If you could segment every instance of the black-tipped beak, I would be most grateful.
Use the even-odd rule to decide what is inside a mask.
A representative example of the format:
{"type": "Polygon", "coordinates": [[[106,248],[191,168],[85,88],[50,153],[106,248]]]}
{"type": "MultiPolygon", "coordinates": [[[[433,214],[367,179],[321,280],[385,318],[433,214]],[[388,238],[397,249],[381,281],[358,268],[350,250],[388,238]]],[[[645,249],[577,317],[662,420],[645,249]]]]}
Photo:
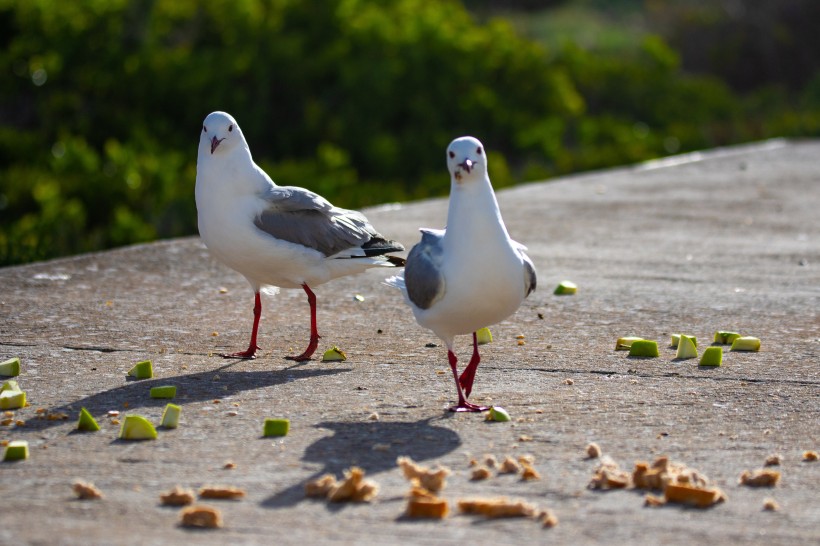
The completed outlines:
{"type": "Polygon", "coordinates": [[[213,154],[215,150],[216,149],[223,139],[219,139],[215,136],[213,136],[211,140],[211,154],[213,154]]]}
{"type": "Polygon", "coordinates": [[[469,159],[464,159],[466,160],[458,165],[463,168],[467,173],[470,173],[473,167],[474,163],[473,161],[469,159]]]}

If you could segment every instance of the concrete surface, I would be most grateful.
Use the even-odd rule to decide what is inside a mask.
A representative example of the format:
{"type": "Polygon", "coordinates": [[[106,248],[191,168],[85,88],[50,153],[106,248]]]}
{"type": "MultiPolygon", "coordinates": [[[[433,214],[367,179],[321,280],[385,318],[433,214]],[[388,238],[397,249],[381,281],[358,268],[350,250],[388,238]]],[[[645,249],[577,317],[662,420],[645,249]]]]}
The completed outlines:
{"type": "MultiPolygon", "coordinates": [[[[24,365],[19,380],[31,404],[13,415],[26,424],[0,426],[0,439],[28,439],[32,451],[29,461],[0,464],[0,544],[315,544],[528,544],[532,543],[683,544],[804,544],[820,542],[820,463],[801,462],[803,450],[819,449],[820,415],[820,142],[775,141],[516,187],[498,194],[510,234],[528,246],[539,273],[539,287],[514,317],[492,328],[496,342],[484,347],[472,401],[505,406],[513,417],[512,424],[485,423],[481,414],[449,414],[455,388],[439,341],[415,324],[399,293],[379,283],[388,270],[373,271],[317,287],[322,350],[336,343],[350,356],[344,363],[285,361],[308,341],[308,307],[302,292],[290,290],[265,300],[260,334],[263,356],[255,361],[224,361],[214,353],[246,348],[251,321],[252,295],[243,278],[213,261],[196,237],[0,270],[0,358],[20,356],[24,365]],[[595,492],[586,488],[597,462],[584,459],[586,444],[593,441],[625,468],[663,454],[700,470],[727,492],[728,501],[709,510],[643,507],[643,494],[633,491],[595,492]],[[486,520],[455,514],[443,521],[410,521],[403,517],[407,484],[394,463],[399,454],[453,469],[443,496],[452,502],[464,497],[504,495],[553,510],[561,524],[549,530],[527,519],[486,520]],[[223,512],[224,529],[194,532],[178,527],[178,509],[159,506],[159,494],[176,484],[196,488],[208,483],[238,486],[248,491],[243,501],[209,501],[223,512]],[[673,331],[694,334],[704,347],[716,330],[736,330],[762,339],[760,353],[725,353],[723,367],[703,370],[694,360],[676,361],[667,341],[673,331]],[[150,385],[177,384],[183,412],[181,425],[148,442],[121,442],[107,412],[140,413],[157,422],[165,402],[148,398],[150,385]],[[374,503],[334,505],[304,498],[303,483],[325,472],[340,473],[359,464],[381,488],[374,503]],[[544,479],[525,483],[510,475],[470,482],[468,460],[489,453],[499,457],[530,453],[544,479]],[[782,483],[771,490],[738,486],[741,471],[759,468],[772,453],[782,454],[782,483]],[[633,359],[613,350],[616,338],[629,334],[660,341],[659,359],[633,359]],[[106,495],[102,501],[76,501],[70,486],[77,477],[94,482],[106,495]],[[265,417],[289,417],[292,431],[282,439],[260,438],[265,417]],[[98,434],[73,433],[80,406],[89,409],[103,424],[98,434]],[[148,358],[154,361],[155,379],[127,382],[125,373],[135,362],[148,358]],[[551,289],[564,278],[580,285],[576,296],[554,297],[551,289]],[[778,512],[762,511],[767,496],[781,504],[778,512]],[[48,414],[66,413],[68,420],[42,419],[48,414]]],[[[447,201],[434,200],[366,211],[379,230],[412,246],[419,226],[442,227],[447,201]]],[[[468,357],[468,338],[461,339],[463,357],[468,357]]]]}

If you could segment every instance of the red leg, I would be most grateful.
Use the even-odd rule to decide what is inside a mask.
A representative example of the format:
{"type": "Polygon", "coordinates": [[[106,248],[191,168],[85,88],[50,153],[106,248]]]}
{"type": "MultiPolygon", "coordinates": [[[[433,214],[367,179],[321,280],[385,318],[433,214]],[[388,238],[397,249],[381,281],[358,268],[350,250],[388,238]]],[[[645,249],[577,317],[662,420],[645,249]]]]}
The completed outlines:
{"type": "Polygon", "coordinates": [[[477,405],[468,402],[463,393],[459,380],[457,369],[457,357],[452,351],[448,350],[448,358],[450,366],[452,370],[457,389],[458,397],[458,404],[450,408],[450,411],[455,412],[478,412],[487,411],[489,407],[477,405]]]}
{"type": "Polygon", "coordinates": [[[302,284],[302,287],[307,295],[310,308],[311,324],[311,329],[309,345],[301,355],[295,356],[288,356],[287,359],[299,362],[309,360],[317,348],[320,337],[317,329],[316,306],[316,298],[314,294],[307,284],[302,284]]]}
{"type": "Polygon", "coordinates": [[[477,335],[474,331],[473,336],[473,355],[468,365],[462,373],[459,379],[459,382],[464,391],[465,397],[469,397],[470,396],[477,368],[480,362],[480,357],[478,349],[477,335]]]}
{"type": "Polygon", "coordinates": [[[261,315],[261,303],[260,292],[255,292],[254,318],[252,332],[248,349],[245,351],[220,355],[225,358],[254,359],[255,357],[255,353],[259,348],[257,344],[257,337],[258,327],[261,315]]]}

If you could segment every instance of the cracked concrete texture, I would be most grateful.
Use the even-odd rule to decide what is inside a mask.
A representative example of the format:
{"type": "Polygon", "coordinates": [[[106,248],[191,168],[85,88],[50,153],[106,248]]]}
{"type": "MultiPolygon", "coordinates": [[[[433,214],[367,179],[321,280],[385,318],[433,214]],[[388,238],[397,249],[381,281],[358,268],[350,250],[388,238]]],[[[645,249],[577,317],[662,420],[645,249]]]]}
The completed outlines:
{"type": "MultiPolygon", "coordinates": [[[[481,415],[453,415],[446,411],[455,394],[441,341],[415,324],[399,293],[380,283],[390,270],[374,271],[318,286],[320,350],[336,344],[349,354],[347,362],[295,364],[282,358],[302,349],[308,334],[307,304],[302,291],[286,290],[264,301],[260,337],[262,356],[255,361],[224,361],[215,353],[245,348],[251,323],[252,293],[242,277],[214,262],[196,237],[169,241],[0,270],[0,359],[20,355],[24,370],[18,379],[32,405],[13,413],[25,426],[0,425],[0,439],[28,439],[32,455],[26,462],[0,464],[0,543],[98,544],[259,543],[534,543],[811,543],[820,539],[819,464],[801,461],[803,450],[820,450],[820,214],[820,142],[773,141],[515,187],[497,194],[511,236],[527,245],[539,273],[539,287],[513,318],[492,327],[495,343],[483,346],[472,401],[505,406],[513,423],[486,423],[481,415]],[[586,488],[597,462],[585,459],[585,446],[593,440],[624,468],[662,455],[694,467],[727,492],[728,501],[709,510],[643,507],[643,495],[633,491],[595,492],[586,488]],[[394,461],[401,455],[454,470],[442,495],[454,504],[460,498],[503,495],[553,510],[561,524],[552,530],[526,519],[483,520],[456,514],[443,521],[409,521],[402,517],[408,487],[394,461]],[[244,487],[248,496],[242,501],[206,501],[223,511],[224,529],[193,533],[177,527],[178,510],[159,506],[159,494],[177,484],[194,488],[213,483],[244,487]],[[667,340],[674,331],[694,334],[705,347],[715,330],[736,330],[762,339],[760,353],[725,352],[723,367],[703,370],[694,360],[676,361],[667,340]],[[165,402],[147,397],[151,385],[177,384],[182,424],[151,442],[121,442],[108,410],[140,414],[158,423],[165,402]],[[375,502],[365,504],[333,505],[303,498],[304,482],[328,471],[337,475],[356,464],[381,486],[375,502]],[[489,453],[496,456],[532,454],[543,479],[526,483],[511,475],[471,482],[468,460],[489,453]],[[742,470],[759,468],[772,453],[782,454],[782,483],[771,490],[737,486],[742,470]],[[617,338],[628,334],[660,341],[660,359],[634,359],[613,350],[617,338]],[[94,482],[107,496],[102,501],[74,501],[70,485],[76,477],[94,482]],[[282,439],[260,438],[265,417],[289,417],[292,431],[282,439]],[[89,409],[103,427],[95,434],[73,433],[80,406],[89,409]],[[155,378],[128,382],[124,375],[136,361],[153,359],[155,378]],[[566,278],[580,285],[576,296],[553,296],[552,288],[566,278]],[[762,512],[766,496],[781,504],[778,512],[762,512]],[[68,420],[46,420],[37,411],[68,415],[68,420]]],[[[432,200],[365,211],[379,231],[410,246],[418,240],[418,227],[443,227],[447,200],[432,200]]],[[[462,355],[470,354],[467,337],[458,340],[462,355]]]]}

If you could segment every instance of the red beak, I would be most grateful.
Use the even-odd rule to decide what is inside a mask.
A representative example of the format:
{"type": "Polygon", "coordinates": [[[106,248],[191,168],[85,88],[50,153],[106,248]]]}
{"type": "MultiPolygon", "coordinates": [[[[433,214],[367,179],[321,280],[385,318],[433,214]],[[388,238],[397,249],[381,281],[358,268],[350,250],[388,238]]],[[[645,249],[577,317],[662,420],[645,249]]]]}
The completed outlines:
{"type": "Polygon", "coordinates": [[[218,139],[215,135],[211,141],[211,154],[213,154],[215,150],[218,146],[220,143],[222,139],[218,139]]]}

